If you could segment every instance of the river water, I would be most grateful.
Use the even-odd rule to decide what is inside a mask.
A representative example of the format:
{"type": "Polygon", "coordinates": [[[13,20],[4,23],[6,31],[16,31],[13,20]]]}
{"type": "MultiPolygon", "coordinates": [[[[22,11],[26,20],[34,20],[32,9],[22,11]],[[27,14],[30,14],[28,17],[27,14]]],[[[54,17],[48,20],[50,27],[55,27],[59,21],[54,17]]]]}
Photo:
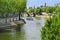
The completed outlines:
{"type": "Polygon", "coordinates": [[[45,19],[46,18],[32,18],[35,20],[26,20],[26,19],[25,17],[26,24],[22,25],[19,29],[20,30],[11,29],[11,31],[9,32],[3,32],[1,33],[0,31],[0,40],[41,40],[40,35],[40,31],[43,25],[44,25],[45,19]]]}

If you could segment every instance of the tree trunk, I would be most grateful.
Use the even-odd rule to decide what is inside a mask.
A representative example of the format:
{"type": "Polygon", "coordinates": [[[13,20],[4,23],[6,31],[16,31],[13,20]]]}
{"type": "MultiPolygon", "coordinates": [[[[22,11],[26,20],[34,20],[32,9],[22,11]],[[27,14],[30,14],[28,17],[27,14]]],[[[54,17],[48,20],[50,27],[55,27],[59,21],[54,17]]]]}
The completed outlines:
{"type": "Polygon", "coordinates": [[[30,15],[31,14],[27,13],[28,17],[30,17],[30,15]]]}
{"type": "Polygon", "coordinates": [[[33,17],[37,16],[35,15],[37,14],[33,13],[33,17]]]}
{"type": "Polygon", "coordinates": [[[20,16],[20,12],[19,15],[19,20],[21,20],[20,16]]]}
{"type": "Polygon", "coordinates": [[[7,17],[8,17],[8,14],[4,15],[7,17]]]}

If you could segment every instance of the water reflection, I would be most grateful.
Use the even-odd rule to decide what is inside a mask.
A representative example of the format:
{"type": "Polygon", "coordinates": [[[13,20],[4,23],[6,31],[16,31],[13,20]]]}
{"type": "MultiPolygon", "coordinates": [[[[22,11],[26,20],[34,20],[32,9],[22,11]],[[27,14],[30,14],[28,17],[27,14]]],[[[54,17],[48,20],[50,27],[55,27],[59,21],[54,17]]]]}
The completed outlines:
{"type": "Polygon", "coordinates": [[[44,20],[44,18],[40,18],[38,19],[36,18],[32,21],[28,21],[26,20],[27,23],[24,25],[18,30],[12,29],[11,32],[8,32],[0,33],[0,40],[40,40],[40,30],[44,23],[45,18],[44,20]]]}
{"type": "Polygon", "coordinates": [[[24,40],[25,36],[24,38],[24,32],[20,31],[12,30],[13,31],[9,32],[0,33],[0,40],[21,40],[19,39],[24,40]]]}

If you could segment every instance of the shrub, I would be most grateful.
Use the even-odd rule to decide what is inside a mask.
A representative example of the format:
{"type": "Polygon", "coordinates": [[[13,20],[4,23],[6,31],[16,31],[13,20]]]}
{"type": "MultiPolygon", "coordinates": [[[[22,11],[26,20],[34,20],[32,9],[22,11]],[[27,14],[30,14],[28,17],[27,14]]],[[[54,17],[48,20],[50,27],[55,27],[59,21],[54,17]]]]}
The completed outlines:
{"type": "Polygon", "coordinates": [[[54,9],[54,7],[52,7],[48,6],[50,7],[46,7],[46,12],[49,13],[53,13],[54,9]]]}
{"type": "Polygon", "coordinates": [[[52,18],[47,19],[47,21],[45,23],[44,27],[42,27],[41,34],[41,40],[60,40],[60,12],[58,12],[58,13],[53,15],[52,18]]]}

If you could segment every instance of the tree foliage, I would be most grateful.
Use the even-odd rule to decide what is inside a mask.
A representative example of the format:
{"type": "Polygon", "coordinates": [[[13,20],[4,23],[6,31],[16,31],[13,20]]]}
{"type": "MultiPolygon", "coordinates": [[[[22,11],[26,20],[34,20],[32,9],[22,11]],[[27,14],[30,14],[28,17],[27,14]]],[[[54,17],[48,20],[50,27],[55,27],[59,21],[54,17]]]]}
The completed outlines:
{"type": "Polygon", "coordinates": [[[46,8],[46,12],[49,13],[53,13],[54,9],[55,8],[51,6],[47,6],[46,8]]]}
{"type": "Polygon", "coordinates": [[[60,12],[57,12],[57,15],[55,12],[54,15],[53,14],[52,18],[50,18],[46,21],[44,26],[41,31],[41,40],[60,40],[60,12]]]}
{"type": "Polygon", "coordinates": [[[36,13],[41,14],[42,10],[41,7],[38,7],[34,9],[34,13],[35,13],[38,14],[36,13]]]}
{"type": "Polygon", "coordinates": [[[5,13],[18,12],[23,12],[26,7],[26,0],[0,0],[0,13],[5,13]]]}

